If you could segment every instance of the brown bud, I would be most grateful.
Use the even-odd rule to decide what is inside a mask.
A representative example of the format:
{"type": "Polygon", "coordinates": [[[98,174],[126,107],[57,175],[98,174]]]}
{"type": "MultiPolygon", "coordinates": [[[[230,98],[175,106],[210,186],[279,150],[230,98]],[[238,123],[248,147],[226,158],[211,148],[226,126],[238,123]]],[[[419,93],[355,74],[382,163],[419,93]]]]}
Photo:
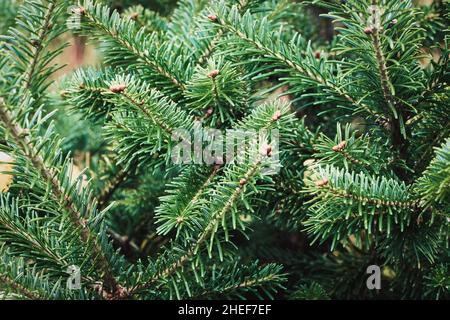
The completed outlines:
{"type": "Polygon", "coordinates": [[[278,121],[276,120],[280,119],[281,115],[281,111],[280,110],[276,110],[272,117],[273,122],[274,121],[278,121]]]}
{"type": "Polygon", "coordinates": [[[248,181],[244,178],[240,179],[240,183],[239,181],[240,186],[244,186],[247,182],[248,181]]]}
{"type": "Polygon", "coordinates": [[[134,12],[130,14],[130,19],[134,20],[138,20],[139,14],[140,13],[134,12]]]}
{"type": "Polygon", "coordinates": [[[79,15],[85,15],[86,11],[87,10],[83,7],[81,6],[77,8],[74,8],[72,11],[72,12],[79,15]]]}
{"type": "Polygon", "coordinates": [[[176,222],[177,224],[181,224],[184,220],[185,219],[181,216],[179,216],[176,218],[176,222]]]}
{"type": "Polygon", "coordinates": [[[393,26],[398,23],[398,20],[397,19],[393,19],[389,22],[388,27],[389,28],[393,26]]]}
{"type": "Polygon", "coordinates": [[[214,22],[217,21],[217,16],[214,14],[209,14],[207,17],[209,20],[214,22]]]}
{"type": "Polygon", "coordinates": [[[316,51],[315,53],[315,57],[316,59],[320,59],[321,55],[320,51],[316,51]]]}
{"type": "Polygon", "coordinates": [[[345,140],[341,141],[338,145],[333,146],[332,149],[333,151],[338,152],[342,151],[345,147],[346,145],[346,141],[345,140]]]}
{"type": "Polygon", "coordinates": [[[264,156],[268,156],[269,158],[272,154],[272,146],[267,144],[263,145],[261,149],[261,154],[264,156]]]}
{"type": "Polygon", "coordinates": [[[31,44],[35,47],[39,47],[40,43],[40,41],[36,39],[32,39],[34,40],[31,40],[31,44]]]}
{"type": "Polygon", "coordinates": [[[315,185],[319,187],[323,187],[327,185],[328,184],[328,180],[329,179],[325,178],[324,179],[316,181],[315,184],[315,185]]]}
{"type": "Polygon", "coordinates": [[[205,115],[208,116],[212,115],[213,111],[213,108],[209,108],[205,111],[205,115]]]}
{"type": "Polygon", "coordinates": [[[118,84],[110,86],[110,88],[109,88],[111,92],[116,93],[121,93],[126,89],[126,85],[124,84],[118,84]]]}
{"type": "Polygon", "coordinates": [[[372,34],[373,32],[373,28],[371,27],[367,27],[364,29],[364,33],[367,34],[372,34]]]}
{"type": "Polygon", "coordinates": [[[215,69],[216,70],[212,70],[208,75],[209,78],[213,78],[217,77],[218,73],[219,75],[219,70],[215,69]]]}

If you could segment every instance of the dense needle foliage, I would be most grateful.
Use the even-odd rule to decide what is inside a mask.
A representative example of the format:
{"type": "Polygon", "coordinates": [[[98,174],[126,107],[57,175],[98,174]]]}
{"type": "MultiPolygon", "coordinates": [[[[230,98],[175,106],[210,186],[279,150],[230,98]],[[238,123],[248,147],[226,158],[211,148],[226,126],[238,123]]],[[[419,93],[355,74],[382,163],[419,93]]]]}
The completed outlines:
{"type": "Polygon", "coordinates": [[[0,297],[40,299],[275,299],[450,299],[450,142],[448,1],[438,1],[426,7],[409,0],[359,0],[337,1],[247,0],[217,1],[197,0],[155,1],[152,9],[132,1],[5,0],[0,2],[0,117],[0,297]],[[280,138],[275,142],[267,135],[260,136],[264,146],[253,153],[255,141],[240,147],[241,154],[222,163],[182,164],[171,161],[178,143],[172,136],[180,127],[187,132],[182,141],[195,134],[199,127],[222,130],[277,131],[280,138]],[[101,64],[79,69],[55,82],[56,57],[65,50],[67,36],[82,37],[101,51],[101,64]],[[382,271],[382,289],[371,290],[366,286],[367,266],[378,265],[382,271]],[[75,290],[66,285],[69,265],[80,268],[81,288],[75,290]],[[268,168],[279,170],[271,175],[268,168]]]}

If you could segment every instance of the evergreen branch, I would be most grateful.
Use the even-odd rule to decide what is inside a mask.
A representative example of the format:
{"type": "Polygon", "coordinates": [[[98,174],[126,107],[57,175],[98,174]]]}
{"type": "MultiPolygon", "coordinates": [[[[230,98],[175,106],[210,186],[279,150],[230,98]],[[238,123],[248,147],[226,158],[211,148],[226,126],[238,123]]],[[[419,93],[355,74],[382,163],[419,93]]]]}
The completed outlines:
{"type": "MultiPolygon", "coordinates": [[[[225,33],[226,28],[220,28],[220,29],[216,31],[216,33],[211,41],[209,41],[208,45],[203,49],[198,59],[196,64],[197,66],[202,65],[209,59],[211,55],[214,51],[217,45],[225,33]]],[[[241,12],[245,10],[248,5],[249,5],[250,1],[246,0],[240,0],[238,4],[236,5],[238,10],[241,12]]],[[[211,15],[207,19],[214,21],[214,17],[215,16],[211,15]]]]}
{"type": "Polygon", "coordinates": [[[47,230],[53,226],[49,225],[41,225],[38,218],[35,213],[30,212],[26,212],[23,222],[19,220],[20,216],[18,204],[14,199],[10,200],[10,195],[6,196],[0,195],[0,230],[2,230],[0,237],[1,241],[11,243],[10,247],[17,247],[22,249],[26,248],[30,248],[30,253],[26,253],[25,255],[31,254],[35,259],[44,263],[52,262],[57,266],[56,270],[59,274],[63,268],[69,266],[69,263],[64,256],[60,255],[52,246],[48,238],[50,234],[37,233],[40,228],[47,230]]]}
{"type": "MultiPolygon", "coordinates": [[[[41,272],[37,272],[35,267],[30,267],[23,258],[19,258],[12,256],[4,246],[0,246],[0,288],[8,290],[8,288],[20,296],[33,300],[41,300],[66,298],[70,297],[70,293],[61,290],[60,281],[53,283],[41,272]]],[[[73,293],[77,296],[76,292],[73,293]]]]}
{"type": "Polygon", "coordinates": [[[283,288],[281,283],[285,281],[285,274],[280,274],[282,267],[272,263],[262,266],[258,266],[258,261],[242,268],[236,263],[229,268],[225,268],[219,271],[213,270],[213,273],[210,277],[214,280],[212,285],[205,281],[206,290],[203,290],[197,294],[194,294],[195,298],[200,299],[204,297],[219,296],[220,298],[229,297],[237,297],[245,300],[245,295],[253,294],[260,299],[265,299],[259,292],[262,291],[269,299],[273,299],[272,292],[276,292],[276,288],[283,288]]]}
{"type": "Polygon", "coordinates": [[[307,189],[314,194],[325,194],[329,192],[335,196],[349,199],[366,204],[370,204],[380,206],[416,209],[420,205],[417,199],[410,194],[405,184],[390,179],[368,176],[362,173],[358,174],[346,172],[344,169],[340,170],[329,165],[324,168],[320,167],[313,169],[318,175],[311,175],[312,179],[316,179],[315,181],[309,180],[307,189]]]}
{"type": "Polygon", "coordinates": [[[414,215],[418,216],[419,211],[423,204],[409,189],[404,183],[391,179],[367,175],[363,173],[357,174],[329,166],[324,168],[316,167],[306,182],[306,187],[303,192],[315,195],[308,203],[310,207],[310,215],[305,224],[307,232],[315,236],[313,242],[320,239],[321,243],[332,236],[332,248],[336,246],[337,242],[353,234],[358,234],[365,229],[369,234],[386,231],[388,236],[392,233],[395,225],[400,225],[401,231],[405,230],[414,215]]]}
{"type": "Polygon", "coordinates": [[[32,60],[31,60],[28,68],[25,72],[25,77],[23,83],[23,88],[27,91],[30,87],[33,76],[35,72],[36,66],[39,60],[41,52],[43,48],[42,43],[45,37],[47,37],[51,28],[50,23],[51,18],[53,15],[56,8],[56,2],[50,2],[48,6],[47,11],[44,15],[43,24],[38,35],[37,42],[33,49],[32,56],[32,60]]]}
{"type": "Polygon", "coordinates": [[[196,23],[199,16],[205,12],[205,8],[209,1],[207,0],[182,0],[178,1],[177,6],[174,10],[170,18],[170,22],[168,25],[168,31],[166,37],[167,39],[171,39],[178,38],[183,44],[192,49],[194,49],[190,47],[195,44],[195,39],[193,39],[192,35],[195,34],[196,23]]]}
{"type": "Polygon", "coordinates": [[[241,101],[245,100],[247,94],[246,90],[247,84],[242,78],[237,69],[232,67],[230,62],[225,63],[221,57],[214,59],[208,59],[208,67],[197,66],[194,73],[187,86],[187,90],[185,95],[187,99],[187,105],[193,110],[203,111],[208,121],[212,126],[217,125],[221,126],[227,123],[227,119],[233,119],[242,116],[242,105],[241,101]],[[239,103],[234,102],[239,100],[239,103]]]}
{"type": "Polygon", "coordinates": [[[371,11],[373,19],[371,27],[371,35],[373,40],[373,44],[376,57],[378,63],[378,67],[380,75],[381,86],[386,103],[392,106],[396,105],[396,100],[390,88],[394,87],[393,86],[390,80],[387,68],[385,56],[383,52],[381,47],[380,34],[380,21],[375,17],[381,15],[379,5],[377,0],[372,0],[372,6],[371,11]]]}
{"type": "Polygon", "coordinates": [[[189,218],[195,214],[199,207],[203,204],[201,199],[216,176],[220,168],[220,165],[214,165],[213,168],[203,168],[188,170],[184,172],[168,185],[169,190],[169,194],[160,198],[161,204],[156,211],[157,215],[156,223],[158,224],[157,233],[163,235],[167,235],[176,225],[177,229],[177,238],[182,227],[187,227],[194,228],[193,226],[189,226],[190,220],[189,218]]]}
{"type": "Polygon", "coordinates": [[[427,208],[433,205],[438,205],[442,203],[445,210],[446,205],[450,204],[450,194],[449,190],[450,182],[450,138],[447,138],[445,142],[438,148],[435,148],[435,157],[431,162],[423,174],[416,183],[415,187],[415,191],[425,202],[424,208],[427,208]]]}
{"type": "MultiPolygon", "coordinates": [[[[194,125],[194,120],[175,103],[158,91],[151,88],[149,84],[132,76],[119,75],[109,83],[109,88],[103,88],[103,95],[116,106],[117,111],[113,115],[113,120],[105,126],[105,137],[111,141],[118,156],[116,165],[129,164],[135,161],[141,166],[160,157],[168,161],[171,155],[166,152],[177,142],[172,139],[172,134],[177,129],[189,130],[194,125]],[[153,158],[147,157],[152,154],[153,158]]],[[[190,139],[181,134],[180,138],[189,143],[190,139]]]]}
{"type": "MultiPolygon", "coordinates": [[[[143,68],[144,71],[148,71],[157,75],[154,79],[161,89],[177,96],[186,89],[184,82],[181,78],[170,70],[162,59],[162,51],[169,48],[160,47],[159,49],[156,45],[157,41],[157,34],[153,33],[149,35],[145,35],[145,27],[136,32],[134,28],[135,21],[131,20],[122,19],[117,11],[110,13],[110,9],[99,4],[94,6],[90,0],[86,0],[83,5],[82,16],[86,18],[89,24],[100,33],[100,37],[104,36],[118,46],[115,50],[122,49],[118,51],[119,56],[108,56],[112,63],[116,61],[120,64],[121,58],[134,65],[138,68],[143,68]],[[168,83],[171,83],[167,89],[164,85],[168,83]],[[158,77],[162,77],[163,81],[158,81],[158,77]],[[176,90],[170,90],[174,85],[176,90]]],[[[109,54],[112,52],[105,52],[109,54]]]]}
{"type": "Polygon", "coordinates": [[[49,91],[51,76],[58,68],[54,58],[65,48],[55,43],[66,29],[65,10],[70,2],[58,0],[0,1],[0,33],[7,27],[6,36],[0,36],[0,186],[0,286],[0,299],[241,299],[393,298],[408,299],[442,299],[448,296],[449,185],[448,40],[445,21],[450,4],[440,2],[427,7],[410,0],[314,0],[303,2],[288,0],[191,0],[169,1],[175,6],[160,8],[173,13],[164,17],[141,6],[120,5],[120,13],[109,8],[105,1],[82,0],[72,11],[71,22],[81,22],[81,34],[99,44],[105,67],[77,71],[62,88],[61,99],[49,91]],[[383,290],[367,290],[367,265],[383,266],[383,290]],[[70,279],[64,269],[68,266],[80,266],[82,290],[69,290],[70,279]],[[205,165],[185,167],[191,161],[205,165]],[[91,168],[79,173],[84,163],[91,168]],[[52,121],[54,112],[64,111],[52,121]]]}
{"type": "MultiPolygon", "coordinates": [[[[119,75],[109,83],[110,85],[109,89],[104,88],[104,94],[112,95],[113,101],[117,101],[114,95],[118,95],[126,105],[130,105],[150,119],[151,121],[164,131],[167,136],[171,135],[175,129],[182,128],[189,128],[193,122],[184,111],[178,108],[176,104],[156,90],[150,89],[150,85],[133,77],[129,76],[119,75]]],[[[120,105],[118,102],[116,105],[120,105]]]]}
{"type": "MultiPolygon", "coordinates": [[[[261,174],[260,170],[266,165],[271,155],[271,148],[261,151],[259,149],[257,154],[250,152],[255,151],[254,147],[255,142],[251,141],[251,147],[246,146],[245,153],[237,157],[244,157],[249,156],[249,160],[245,162],[245,165],[234,163],[235,159],[224,169],[224,176],[219,183],[217,189],[217,193],[209,209],[210,213],[204,218],[208,219],[199,225],[199,222],[194,223],[201,227],[194,243],[189,244],[185,254],[178,258],[163,270],[154,275],[143,284],[137,285],[136,287],[129,290],[129,294],[133,294],[144,289],[148,288],[160,279],[168,277],[182,267],[193,258],[208,239],[212,239],[208,248],[209,255],[211,256],[211,250],[212,240],[217,230],[219,222],[222,221],[223,228],[226,230],[224,219],[227,214],[231,212],[239,200],[240,196],[252,185],[256,182],[256,177],[261,174]]],[[[279,124],[279,120],[288,125],[293,119],[290,113],[289,105],[277,103],[263,105],[258,108],[248,117],[237,126],[243,130],[257,130],[268,129],[279,124]]],[[[172,213],[170,202],[166,209],[170,209],[168,214],[172,213]]],[[[193,236],[187,235],[187,241],[190,242],[193,236]]],[[[193,196],[194,198],[198,195],[194,192],[193,196]]],[[[179,210],[175,210],[175,215],[179,210]]],[[[228,238],[227,233],[224,237],[228,238]]],[[[284,129],[288,128],[280,126],[284,129]]]]}
{"type": "Polygon", "coordinates": [[[98,204],[100,208],[104,208],[120,185],[126,181],[130,174],[130,168],[120,168],[119,172],[110,180],[107,182],[106,186],[104,186],[99,195],[97,198],[98,200],[98,204]]]}
{"type": "Polygon", "coordinates": [[[69,80],[64,82],[61,93],[62,98],[70,104],[70,110],[73,112],[81,112],[83,118],[89,119],[95,122],[100,121],[110,120],[111,114],[113,112],[117,109],[115,105],[107,100],[103,94],[110,81],[114,79],[116,75],[116,71],[110,68],[106,68],[101,70],[97,70],[90,68],[85,69],[80,69],[76,70],[69,80]]]}
{"type": "MultiPolygon", "coordinates": [[[[373,45],[379,70],[381,86],[384,98],[390,109],[394,109],[393,113],[390,117],[390,121],[392,134],[392,141],[394,145],[399,151],[401,159],[405,159],[407,147],[404,131],[404,122],[406,122],[405,115],[401,105],[397,103],[397,100],[390,90],[394,87],[392,84],[388,72],[385,56],[382,50],[380,35],[380,29],[381,23],[378,18],[381,14],[378,2],[378,0],[372,0],[372,8],[370,9],[372,14],[371,36],[373,40],[373,45]],[[400,110],[395,110],[396,106],[400,110]]],[[[401,168],[397,168],[396,172],[404,179],[406,179],[407,175],[401,168]]]]}
{"type": "Polygon", "coordinates": [[[160,33],[167,32],[168,28],[168,22],[165,17],[160,16],[158,13],[147,8],[145,8],[141,5],[136,5],[126,9],[123,15],[128,18],[134,20],[139,28],[144,28],[149,33],[154,31],[160,33]]]}
{"type": "Polygon", "coordinates": [[[0,99],[0,121],[2,121],[6,129],[22,152],[28,158],[44,180],[50,184],[52,191],[55,197],[65,209],[68,213],[74,226],[80,230],[80,237],[83,243],[90,244],[93,238],[92,254],[97,261],[99,267],[104,274],[104,278],[107,290],[111,290],[116,291],[117,283],[109,268],[109,263],[106,258],[101,247],[95,239],[97,238],[92,235],[86,220],[82,216],[72,197],[68,196],[67,190],[62,186],[57,178],[57,172],[52,168],[47,166],[41,155],[37,152],[34,144],[28,135],[29,133],[13,120],[14,118],[4,103],[3,99],[0,99]]]}
{"type": "Polygon", "coordinates": [[[15,279],[11,279],[8,275],[4,275],[0,274],[0,282],[2,282],[2,285],[6,286],[12,289],[12,290],[20,295],[24,296],[29,299],[34,300],[39,300],[41,299],[40,295],[37,294],[26,287],[18,283],[15,279]]]}
{"type": "Polygon", "coordinates": [[[4,55],[2,61],[5,65],[2,69],[11,72],[3,75],[7,81],[0,95],[7,98],[11,103],[20,107],[31,95],[35,101],[29,102],[32,106],[37,108],[42,97],[42,93],[47,89],[50,83],[46,81],[50,75],[60,68],[56,64],[50,65],[53,59],[60,53],[66,44],[63,45],[52,51],[47,49],[52,41],[65,31],[65,27],[57,24],[56,20],[66,5],[59,1],[33,0],[30,5],[20,7],[15,26],[10,28],[7,36],[0,37],[6,41],[0,45],[4,48],[4,55]],[[11,79],[15,79],[13,84],[11,87],[11,79]]]}
{"type": "Polygon", "coordinates": [[[299,76],[307,81],[302,86],[311,86],[323,92],[329,93],[343,102],[354,106],[374,116],[379,122],[383,122],[383,116],[376,113],[360,99],[355,99],[339,84],[333,80],[333,71],[326,62],[316,66],[317,61],[309,46],[306,51],[307,55],[305,58],[310,64],[301,61],[298,52],[306,52],[301,47],[301,38],[297,33],[288,44],[284,43],[279,34],[269,34],[270,24],[266,17],[259,21],[255,21],[251,14],[247,12],[241,17],[234,5],[229,11],[224,3],[219,3],[215,8],[217,19],[213,22],[218,24],[236,36],[249,46],[256,49],[259,55],[265,58],[266,63],[275,63],[275,66],[281,66],[283,70],[291,75],[291,78],[286,78],[285,82],[291,82],[295,90],[300,89],[299,82],[295,80],[295,76],[299,76]]]}
{"type": "Polygon", "coordinates": [[[356,137],[357,132],[351,132],[351,125],[346,125],[343,131],[339,122],[337,125],[337,133],[336,138],[332,140],[322,133],[320,134],[313,147],[315,151],[315,157],[320,158],[320,164],[328,164],[341,167],[342,163],[347,170],[349,167],[361,169],[365,172],[371,172],[376,173],[385,172],[389,172],[388,168],[393,160],[381,139],[371,139],[368,134],[356,137]],[[388,159],[388,161],[381,163],[377,160],[381,158],[388,159]]]}
{"type": "MultiPolygon", "coordinates": [[[[212,214],[211,219],[202,233],[198,237],[195,243],[190,246],[186,251],[186,253],[165,269],[150,279],[144,284],[136,286],[128,291],[129,296],[134,294],[134,293],[145,289],[149,287],[159,280],[159,279],[168,277],[188,262],[198,251],[204,243],[211,235],[217,224],[223,217],[226,214],[232,209],[244,189],[244,185],[239,185],[232,194],[231,194],[222,210],[219,211],[212,214]]],[[[262,161],[262,156],[257,159],[246,173],[243,178],[249,181],[256,173],[262,161]]]]}

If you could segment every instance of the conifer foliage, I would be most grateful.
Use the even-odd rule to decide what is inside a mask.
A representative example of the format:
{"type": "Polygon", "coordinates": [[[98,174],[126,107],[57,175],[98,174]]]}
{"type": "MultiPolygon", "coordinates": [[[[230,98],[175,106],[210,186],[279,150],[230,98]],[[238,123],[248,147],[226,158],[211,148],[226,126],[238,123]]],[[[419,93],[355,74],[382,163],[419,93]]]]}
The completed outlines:
{"type": "Polygon", "coordinates": [[[312,299],[441,299],[450,298],[450,145],[448,1],[436,1],[428,7],[405,0],[292,1],[288,0],[179,0],[169,14],[134,5],[114,9],[109,1],[9,0],[0,4],[0,141],[0,297],[16,299],[312,299]],[[223,162],[179,163],[172,161],[178,145],[195,136],[200,127],[224,131],[278,132],[278,142],[265,134],[247,144],[231,143],[241,152],[223,162]],[[67,46],[60,41],[75,33],[100,49],[102,61],[97,66],[81,68],[55,83],[56,58],[67,46]],[[372,290],[366,286],[367,268],[373,264],[381,267],[382,289],[372,290]],[[80,287],[70,287],[72,267],[79,269],[80,287]],[[324,23],[334,32],[323,36],[324,23]],[[177,141],[173,139],[179,128],[184,130],[177,141]]]}

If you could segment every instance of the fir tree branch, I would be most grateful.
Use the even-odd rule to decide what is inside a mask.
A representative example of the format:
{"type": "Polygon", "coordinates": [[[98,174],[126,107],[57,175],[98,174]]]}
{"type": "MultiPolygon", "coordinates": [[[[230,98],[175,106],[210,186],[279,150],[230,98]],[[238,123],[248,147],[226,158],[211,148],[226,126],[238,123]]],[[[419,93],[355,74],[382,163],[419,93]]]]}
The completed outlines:
{"type": "Polygon", "coordinates": [[[121,168],[117,174],[111,180],[107,182],[106,186],[102,189],[98,197],[97,196],[98,202],[98,204],[100,208],[104,208],[111,198],[117,189],[126,181],[130,174],[131,169],[127,167],[128,168],[121,168]]]}
{"type": "MultiPolygon", "coordinates": [[[[390,80],[387,68],[385,56],[382,50],[380,38],[380,21],[373,21],[372,24],[372,31],[371,35],[373,40],[373,44],[376,57],[378,63],[378,67],[380,75],[380,79],[383,95],[387,103],[392,106],[396,105],[396,100],[394,96],[391,91],[392,84],[390,80]]],[[[377,0],[372,0],[372,7],[371,12],[374,20],[377,15],[381,15],[379,5],[377,0]]]]}
{"type": "Polygon", "coordinates": [[[263,56],[269,57],[292,72],[293,75],[298,74],[316,83],[318,88],[327,89],[337,97],[341,98],[352,105],[371,114],[379,123],[383,123],[383,116],[376,113],[360,99],[355,99],[338,84],[329,79],[307,64],[303,64],[291,58],[297,56],[300,49],[294,47],[290,44],[286,45],[277,38],[268,43],[268,39],[258,37],[261,32],[266,31],[269,24],[265,19],[256,26],[255,23],[250,24],[251,15],[247,12],[244,16],[240,16],[237,11],[236,7],[232,7],[231,11],[227,11],[223,4],[218,6],[218,13],[214,23],[218,24],[242,40],[249,45],[260,51],[263,56]],[[259,26],[260,30],[253,30],[259,26]],[[287,55],[292,53],[292,57],[287,55]]]}
{"type": "Polygon", "coordinates": [[[220,298],[235,296],[243,299],[243,293],[254,293],[259,299],[264,299],[258,292],[260,288],[271,300],[273,298],[269,291],[275,292],[274,283],[276,287],[284,288],[283,287],[280,282],[285,281],[285,274],[280,274],[282,267],[272,263],[259,267],[256,260],[255,263],[247,267],[244,267],[240,273],[236,271],[237,264],[233,266],[235,268],[228,268],[223,271],[224,274],[220,274],[213,278],[219,278],[226,283],[216,285],[219,287],[209,288],[195,295],[196,299],[213,296],[218,294],[220,298]],[[244,272],[248,272],[250,274],[243,276],[239,276],[244,272]],[[254,268],[257,270],[252,270],[254,268]]]}
{"type": "MultiPolygon", "coordinates": [[[[201,228],[198,235],[188,236],[189,243],[192,238],[198,239],[192,244],[188,245],[187,252],[163,270],[158,272],[143,284],[138,285],[130,290],[131,293],[148,288],[160,279],[165,278],[170,276],[192,259],[198,252],[203,244],[210,238],[211,242],[217,230],[219,222],[222,221],[223,228],[226,229],[224,219],[237,203],[250,181],[254,180],[264,165],[271,155],[271,148],[270,145],[268,149],[260,150],[257,155],[250,154],[249,162],[244,165],[234,164],[233,160],[229,166],[225,168],[224,178],[219,182],[218,193],[214,198],[213,202],[209,207],[212,212],[208,214],[205,222],[200,224],[201,228]]],[[[276,127],[288,131],[293,120],[289,105],[278,101],[271,104],[263,105],[254,110],[252,114],[238,124],[238,128],[242,130],[266,130],[276,127]],[[283,125],[279,123],[281,120],[283,125]]],[[[246,152],[250,151],[252,147],[247,147],[246,152]]],[[[211,256],[211,247],[209,247],[208,251],[211,256]]],[[[227,232],[224,237],[228,239],[227,232]]],[[[197,221],[194,225],[200,225],[197,221]]]]}
{"type": "Polygon", "coordinates": [[[161,119],[160,119],[158,115],[151,112],[150,109],[145,107],[145,102],[141,101],[139,101],[132,95],[124,91],[122,94],[123,97],[139,110],[148,117],[156,124],[161,128],[168,134],[166,135],[171,135],[174,129],[175,128],[172,128],[168,125],[161,119]]]}
{"type": "Polygon", "coordinates": [[[11,279],[7,274],[0,274],[0,282],[4,285],[10,288],[15,292],[31,300],[41,300],[41,296],[37,294],[37,293],[30,290],[26,287],[18,283],[15,279],[11,279]]]}
{"type": "MultiPolygon", "coordinates": [[[[372,21],[372,29],[371,36],[373,40],[373,45],[379,70],[381,86],[384,98],[387,104],[392,108],[399,108],[396,111],[397,114],[393,114],[389,111],[392,136],[392,141],[394,146],[399,152],[400,159],[406,160],[407,143],[405,136],[402,132],[402,128],[407,120],[401,104],[397,103],[397,100],[390,90],[393,86],[389,77],[385,56],[383,52],[380,37],[380,21],[372,21]]],[[[376,20],[378,15],[381,15],[378,0],[372,0],[372,6],[371,10],[373,20],[376,20]]],[[[408,176],[402,167],[396,167],[396,173],[404,180],[409,181],[408,176]]]]}
{"type": "MultiPolygon", "coordinates": [[[[218,30],[213,38],[209,43],[206,48],[203,49],[201,54],[196,64],[197,65],[203,65],[208,59],[214,51],[217,45],[225,33],[226,29],[222,27],[218,30]]],[[[247,0],[240,0],[238,4],[236,5],[239,11],[241,11],[245,10],[249,3],[249,1],[247,0]]],[[[213,18],[211,15],[210,19],[213,18]]]]}
{"type": "Polygon", "coordinates": [[[1,207],[0,208],[0,230],[3,229],[3,233],[0,237],[5,242],[11,239],[11,244],[25,247],[26,245],[30,246],[32,252],[42,255],[44,261],[52,261],[62,269],[70,264],[66,259],[53,249],[51,245],[46,238],[39,236],[31,232],[30,228],[33,227],[37,228],[40,226],[30,218],[29,220],[27,212],[27,220],[23,223],[18,221],[14,221],[15,218],[19,219],[18,205],[13,200],[12,204],[8,198],[4,199],[0,194],[1,207]],[[12,234],[12,236],[7,234],[12,234]]]}
{"type": "Polygon", "coordinates": [[[10,28],[5,36],[1,36],[3,53],[0,61],[2,74],[1,78],[5,91],[0,93],[4,97],[12,104],[22,108],[28,99],[34,99],[28,102],[28,108],[36,108],[40,106],[43,94],[50,84],[48,80],[49,76],[61,67],[51,62],[62,50],[67,44],[61,45],[52,50],[48,49],[51,42],[65,31],[64,25],[59,24],[55,21],[65,7],[65,3],[57,0],[32,0],[29,4],[20,6],[15,26],[10,28]]]}
{"type": "Polygon", "coordinates": [[[181,91],[186,90],[186,86],[183,81],[165,67],[159,62],[161,57],[158,58],[152,55],[151,48],[155,47],[156,36],[152,34],[149,36],[145,36],[145,27],[136,32],[131,26],[135,21],[121,19],[119,15],[115,10],[109,17],[109,9],[100,5],[93,5],[87,0],[84,5],[82,14],[94,27],[94,28],[126,50],[130,54],[136,58],[138,65],[143,62],[143,66],[152,70],[170,82],[181,91]]]}
{"type": "MultiPolygon", "coordinates": [[[[214,165],[212,169],[208,168],[208,174],[203,174],[206,169],[204,168],[189,170],[187,170],[178,177],[175,180],[170,186],[176,188],[176,191],[160,198],[161,204],[157,211],[157,219],[156,221],[159,225],[157,229],[157,234],[166,235],[171,231],[174,225],[180,227],[186,223],[186,218],[193,213],[195,214],[197,207],[201,205],[200,201],[206,191],[216,176],[220,168],[220,165],[214,165]],[[175,214],[175,221],[174,218],[174,212],[175,214]]],[[[179,227],[177,231],[177,236],[180,229],[179,227]]]]}
{"type": "Polygon", "coordinates": [[[38,62],[40,58],[41,53],[44,48],[42,44],[45,37],[47,37],[52,27],[50,22],[56,8],[56,2],[51,1],[48,6],[47,10],[44,16],[43,24],[36,40],[37,41],[32,49],[32,59],[29,63],[28,69],[25,72],[25,77],[23,83],[23,89],[27,90],[30,88],[32,79],[35,73],[35,69],[38,62]]]}
{"type": "Polygon", "coordinates": [[[11,113],[7,108],[2,98],[0,98],[0,120],[5,125],[6,129],[23,153],[31,162],[45,181],[49,182],[53,193],[55,197],[68,212],[74,226],[80,230],[80,237],[83,243],[88,245],[93,242],[92,253],[96,260],[100,270],[102,270],[107,290],[111,290],[115,293],[118,284],[109,267],[109,263],[104,254],[94,235],[92,235],[87,224],[87,220],[82,217],[78,210],[77,206],[73,200],[67,193],[56,177],[57,175],[53,168],[47,166],[41,155],[35,150],[35,146],[29,136],[29,133],[13,120],[11,113]]]}
{"type": "MultiPolygon", "coordinates": [[[[230,196],[221,211],[214,213],[205,229],[198,237],[195,243],[191,245],[183,256],[178,259],[168,267],[150,279],[145,283],[130,289],[127,294],[130,296],[153,285],[159,279],[168,277],[171,275],[188,262],[198,251],[211,234],[216,227],[217,223],[228,213],[235,204],[244,189],[245,185],[237,183],[238,186],[230,196]]],[[[248,181],[255,175],[263,160],[263,156],[260,154],[242,178],[248,181]]]]}

